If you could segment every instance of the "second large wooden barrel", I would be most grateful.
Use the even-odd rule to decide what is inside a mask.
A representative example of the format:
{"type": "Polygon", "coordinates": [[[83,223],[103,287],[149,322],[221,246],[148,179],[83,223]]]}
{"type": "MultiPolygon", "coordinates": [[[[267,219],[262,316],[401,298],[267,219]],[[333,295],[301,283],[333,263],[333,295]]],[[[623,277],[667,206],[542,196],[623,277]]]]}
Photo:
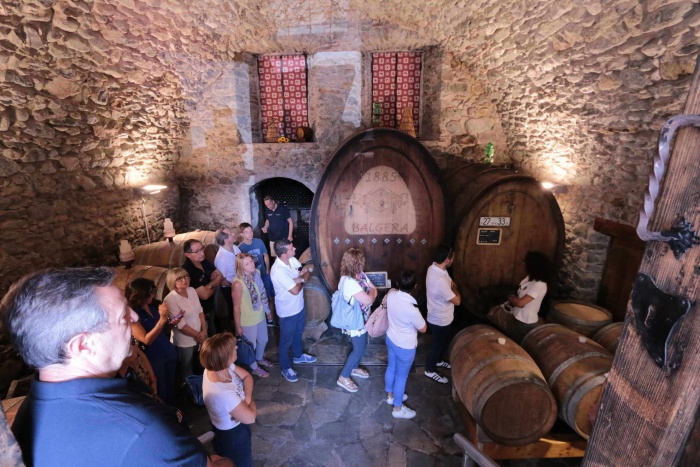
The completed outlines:
{"type": "Polygon", "coordinates": [[[311,248],[322,280],[331,291],[337,289],[341,258],[346,249],[353,247],[363,250],[366,260],[365,271],[386,271],[390,279],[395,280],[404,269],[412,269],[417,273],[418,295],[424,290],[426,270],[431,263],[435,247],[444,240],[445,211],[439,170],[430,152],[414,138],[401,131],[385,128],[378,128],[360,132],[350,137],[338,148],[326,167],[313,200],[310,237],[311,248]]]}
{"type": "Polygon", "coordinates": [[[156,299],[162,301],[170,291],[167,287],[166,282],[167,268],[152,266],[137,265],[127,269],[124,266],[115,268],[116,274],[113,284],[120,288],[120,290],[125,291],[127,284],[137,278],[145,278],[153,281],[156,285],[156,299]]]}
{"type": "Polygon", "coordinates": [[[450,355],[454,388],[463,404],[488,436],[495,442],[506,445],[524,445],[536,441],[550,431],[557,417],[556,401],[541,372],[533,360],[525,351],[499,331],[487,325],[476,325],[464,329],[457,334],[451,344],[450,355]]]}
{"type": "Polygon", "coordinates": [[[491,306],[504,302],[508,294],[514,293],[520,282],[527,275],[523,259],[528,251],[538,251],[548,256],[556,271],[561,262],[565,236],[564,224],[560,209],[552,193],[542,188],[541,183],[534,178],[504,167],[495,167],[483,164],[471,163],[452,168],[446,173],[445,190],[446,201],[449,208],[449,221],[448,236],[455,248],[454,279],[460,288],[463,303],[471,310],[483,316],[491,306]]]}
{"type": "Polygon", "coordinates": [[[611,369],[613,357],[607,350],[592,340],[558,324],[546,324],[531,331],[522,341],[522,347],[531,355],[542,371],[559,405],[559,415],[567,424],[587,440],[592,431],[600,398],[606,381],[606,375],[611,369]]]}
{"type": "Polygon", "coordinates": [[[133,251],[135,257],[134,264],[139,265],[148,265],[168,268],[179,267],[184,263],[185,259],[183,247],[184,242],[191,239],[197,240],[201,242],[205,249],[205,257],[209,262],[213,264],[218,248],[215,242],[215,232],[211,231],[196,230],[196,231],[179,234],[175,235],[172,242],[167,240],[134,247],[133,251]]]}
{"type": "Polygon", "coordinates": [[[560,324],[579,333],[588,337],[592,336],[600,329],[612,323],[612,314],[607,310],[599,306],[585,302],[566,300],[568,301],[557,301],[553,303],[546,320],[552,323],[560,324]]]}
{"type": "Polygon", "coordinates": [[[592,337],[592,339],[601,345],[613,355],[616,353],[624,323],[620,322],[616,322],[603,327],[596,332],[592,337]]]}

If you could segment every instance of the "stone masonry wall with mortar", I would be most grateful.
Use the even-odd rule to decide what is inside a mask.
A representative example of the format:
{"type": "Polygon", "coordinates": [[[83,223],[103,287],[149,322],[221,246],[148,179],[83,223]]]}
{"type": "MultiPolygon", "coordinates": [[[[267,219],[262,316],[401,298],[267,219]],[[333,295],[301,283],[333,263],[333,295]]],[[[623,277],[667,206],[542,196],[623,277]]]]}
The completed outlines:
{"type": "Polygon", "coordinates": [[[418,30],[454,53],[493,97],[507,135],[509,152],[526,172],[539,178],[570,186],[567,194],[557,195],[565,217],[567,237],[563,276],[564,292],[583,299],[595,300],[609,238],[592,230],[594,217],[601,217],[635,226],[660,128],[666,119],[682,111],[700,46],[700,7],[697,1],[656,0],[568,1],[555,2],[528,0],[486,1],[456,1],[449,9],[427,8],[397,0],[391,0],[364,12],[372,18],[399,22],[407,29],[418,30]]]}
{"type": "Polygon", "coordinates": [[[369,107],[363,52],[426,49],[424,92],[428,101],[424,142],[444,168],[453,158],[478,160],[487,141],[495,142],[497,162],[517,161],[527,173],[570,185],[568,195],[559,195],[567,226],[566,284],[578,297],[594,299],[608,239],[591,231],[596,216],[634,224],[657,134],[664,119],[681,110],[697,52],[700,18],[697,2],[664,0],[591,2],[519,0],[441,3],[388,0],[380,4],[345,0],[298,4],[281,0],[220,2],[215,0],[186,3],[173,0],[7,0],[0,6],[0,233],[14,244],[1,252],[0,291],[26,271],[50,265],[114,262],[120,237],[138,244],[145,241],[138,200],[131,189],[148,181],[163,181],[174,188],[147,203],[155,237],[164,217],[173,217],[178,231],[249,220],[249,188],[272,175],[292,177],[314,190],[325,164],[338,144],[356,129],[369,126],[369,107]],[[309,53],[310,112],[317,142],[308,144],[260,144],[253,53],[309,53]]]}

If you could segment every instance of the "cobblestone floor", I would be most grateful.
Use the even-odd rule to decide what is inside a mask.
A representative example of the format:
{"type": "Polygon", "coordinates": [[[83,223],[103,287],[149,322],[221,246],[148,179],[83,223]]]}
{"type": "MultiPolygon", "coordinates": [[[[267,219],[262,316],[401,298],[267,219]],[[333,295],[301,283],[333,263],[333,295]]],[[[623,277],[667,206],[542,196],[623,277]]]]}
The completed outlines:
{"type": "MultiPolygon", "coordinates": [[[[318,357],[318,364],[295,365],[299,378],[298,383],[289,383],[281,375],[278,366],[272,370],[269,378],[256,378],[254,394],[258,409],[257,421],[252,427],[254,461],[256,466],[457,466],[462,464],[462,452],[451,438],[455,432],[465,432],[451,396],[451,384],[439,384],[423,376],[426,351],[430,336],[420,336],[417,358],[407,383],[408,405],[418,413],[413,420],[396,420],[391,415],[391,407],[386,404],[383,379],[386,362],[386,349],[383,338],[371,339],[366,354],[360,364],[370,372],[370,379],[355,379],[360,389],[352,395],[336,385],[336,381],[350,347],[349,341],[336,330],[331,329],[322,335],[320,341],[305,340],[304,350],[318,357]]],[[[189,417],[193,432],[198,435],[212,429],[205,410],[183,401],[183,408],[189,417]]],[[[504,461],[503,466],[580,466],[580,459],[557,460],[504,461]]],[[[276,332],[272,332],[266,357],[277,362],[276,332]]],[[[447,369],[444,374],[451,377],[447,369]]]]}

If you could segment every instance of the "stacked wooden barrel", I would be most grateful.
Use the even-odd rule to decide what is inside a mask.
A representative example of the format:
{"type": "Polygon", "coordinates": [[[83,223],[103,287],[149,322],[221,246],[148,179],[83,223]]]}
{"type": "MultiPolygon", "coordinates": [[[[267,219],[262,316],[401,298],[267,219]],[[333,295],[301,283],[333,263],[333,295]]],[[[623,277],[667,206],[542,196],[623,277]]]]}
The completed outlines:
{"type": "Polygon", "coordinates": [[[586,439],[591,434],[599,403],[606,380],[606,374],[611,370],[613,357],[607,350],[592,340],[574,331],[557,324],[546,324],[531,331],[522,342],[523,349],[529,353],[542,371],[559,405],[559,415],[569,426],[586,439]]]}
{"type": "Polygon", "coordinates": [[[620,322],[616,322],[603,327],[596,332],[592,337],[592,339],[601,345],[613,355],[616,353],[624,323],[620,322]]]}
{"type": "Polygon", "coordinates": [[[115,268],[116,272],[116,276],[113,283],[124,292],[128,283],[137,278],[144,278],[153,281],[156,285],[156,299],[162,301],[170,291],[167,287],[166,283],[166,279],[168,268],[153,266],[136,265],[129,268],[121,267],[115,268]]]}
{"type": "Polygon", "coordinates": [[[577,301],[568,300],[566,301],[557,301],[553,303],[546,320],[552,323],[560,324],[587,337],[591,337],[600,329],[612,323],[612,314],[607,310],[599,306],[588,303],[577,301]]]}
{"type": "Polygon", "coordinates": [[[490,326],[478,325],[468,327],[456,335],[451,344],[450,355],[454,388],[465,407],[489,437],[498,443],[506,445],[523,445],[534,442],[549,432],[556,419],[557,412],[555,399],[540,370],[530,356],[521,348],[506,336],[490,326]]]}
{"type": "Polygon", "coordinates": [[[448,237],[455,249],[454,278],[462,293],[462,303],[472,311],[483,316],[491,306],[504,302],[508,294],[514,293],[522,279],[527,275],[523,259],[528,251],[538,251],[548,256],[556,271],[561,263],[564,241],[564,223],[559,207],[553,195],[542,187],[539,181],[509,168],[471,163],[451,168],[446,172],[445,191],[446,203],[449,208],[448,237]]]}
{"type": "Polygon", "coordinates": [[[167,240],[148,244],[135,247],[133,250],[135,258],[134,265],[144,265],[157,266],[167,268],[180,267],[185,261],[183,246],[186,241],[192,239],[197,240],[202,243],[205,249],[205,257],[209,262],[213,264],[218,248],[215,242],[215,232],[209,231],[196,230],[196,231],[179,234],[175,235],[172,242],[167,240]]]}

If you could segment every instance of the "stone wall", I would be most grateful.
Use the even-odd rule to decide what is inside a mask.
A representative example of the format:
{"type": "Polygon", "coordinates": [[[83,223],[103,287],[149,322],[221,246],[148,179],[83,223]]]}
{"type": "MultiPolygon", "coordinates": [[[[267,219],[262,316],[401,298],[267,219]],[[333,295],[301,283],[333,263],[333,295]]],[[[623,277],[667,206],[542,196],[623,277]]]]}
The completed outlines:
{"type": "MultiPolygon", "coordinates": [[[[256,184],[268,178],[284,177],[299,181],[315,192],[322,175],[324,166],[341,143],[354,132],[371,126],[371,76],[369,56],[366,51],[321,51],[308,55],[309,123],[314,132],[314,143],[261,144],[257,88],[249,84],[257,80],[257,70],[254,58],[243,53],[238,61],[221,64],[209,64],[218,76],[203,93],[190,117],[191,130],[183,145],[182,156],[176,168],[179,183],[190,196],[183,203],[182,210],[188,212],[186,228],[216,228],[222,224],[232,226],[255,217],[251,213],[250,194],[256,184]]],[[[424,52],[425,63],[423,75],[424,104],[421,133],[419,137],[444,167],[451,158],[480,158],[486,143],[493,140],[499,150],[496,161],[508,161],[506,139],[494,105],[484,89],[470,74],[465,65],[450,54],[443,54],[439,47],[425,47],[424,52]]],[[[376,50],[399,50],[399,40],[378,45],[376,50]]]]}
{"type": "Polygon", "coordinates": [[[635,223],[658,130],[665,118],[681,111],[699,47],[700,11],[696,2],[665,0],[558,1],[528,0],[434,2],[332,0],[328,2],[247,1],[111,0],[5,0],[0,9],[0,234],[14,242],[0,253],[0,292],[25,271],[51,265],[116,262],[118,239],[127,237],[134,245],[146,241],[134,186],[163,181],[172,189],[147,202],[154,236],[159,236],[163,217],[173,217],[178,232],[250,220],[249,191],[258,181],[278,176],[296,179],[314,191],[326,162],[343,138],[369,124],[367,52],[424,49],[424,96],[421,139],[444,168],[453,159],[479,160],[488,140],[496,145],[496,162],[516,161],[527,173],[569,186],[568,194],[558,195],[567,222],[566,286],[581,298],[595,297],[608,239],[591,231],[595,216],[631,224],[635,223]],[[313,144],[260,144],[254,53],[309,53],[310,118],[317,137],[313,144]]]}

